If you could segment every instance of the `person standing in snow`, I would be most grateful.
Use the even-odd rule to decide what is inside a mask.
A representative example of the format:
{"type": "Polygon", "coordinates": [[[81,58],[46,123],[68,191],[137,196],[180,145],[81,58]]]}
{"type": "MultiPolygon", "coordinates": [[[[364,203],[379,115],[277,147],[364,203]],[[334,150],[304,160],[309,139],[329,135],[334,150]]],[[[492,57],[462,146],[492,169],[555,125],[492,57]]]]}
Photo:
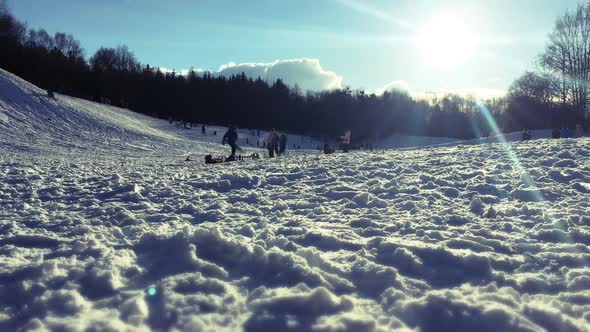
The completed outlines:
{"type": "Polygon", "coordinates": [[[341,136],[342,142],[343,151],[346,152],[348,152],[351,142],[351,133],[350,129],[347,129],[345,132],[344,136],[341,136]]]}
{"type": "Polygon", "coordinates": [[[231,125],[227,132],[224,135],[222,139],[222,144],[225,145],[226,143],[230,145],[231,149],[231,155],[225,160],[230,161],[236,160],[235,159],[235,154],[236,150],[238,150],[242,151],[242,150],[237,144],[238,134],[235,126],[231,125]]]}
{"type": "Polygon", "coordinates": [[[273,159],[275,152],[278,152],[279,135],[274,127],[269,133],[267,137],[266,144],[267,142],[266,149],[267,147],[269,153],[269,157],[273,159]]]}
{"type": "Polygon", "coordinates": [[[202,124],[201,130],[202,134],[202,135],[206,135],[206,129],[205,124],[202,124]]]}
{"type": "Polygon", "coordinates": [[[570,132],[568,127],[564,125],[561,129],[560,132],[561,139],[562,138],[569,138],[570,136],[570,132]]]}
{"type": "Polygon", "coordinates": [[[287,135],[286,135],[283,133],[281,133],[279,137],[279,150],[278,155],[282,155],[285,153],[287,145],[287,135]]]}
{"type": "Polygon", "coordinates": [[[583,127],[581,124],[577,124],[576,127],[575,137],[578,138],[582,137],[584,136],[584,132],[583,127]]]}
{"type": "Polygon", "coordinates": [[[330,154],[334,153],[334,149],[327,143],[325,145],[324,143],[323,153],[326,154],[330,154]]]}
{"type": "Polygon", "coordinates": [[[530,139],[532,139],[532,135],[530,131],[528,129],[524,129],[522,135],[522,141],[532,140],[530,139]]]}

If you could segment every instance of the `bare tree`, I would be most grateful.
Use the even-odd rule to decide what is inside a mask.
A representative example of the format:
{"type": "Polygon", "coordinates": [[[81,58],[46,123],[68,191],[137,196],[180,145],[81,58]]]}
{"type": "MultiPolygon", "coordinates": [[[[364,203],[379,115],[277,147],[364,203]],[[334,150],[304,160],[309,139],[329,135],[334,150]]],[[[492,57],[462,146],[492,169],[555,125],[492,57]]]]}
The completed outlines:
{"type": "Polygon", "coordinates": [[[10,15],[5,1],[4,0],[0,0],[0,37],[8,36],[12,30],[13,22],[14,21],[10,15]]]}
{"type": "Polygon", "coordinates": [[[122,45],[115,48],[100,48],[90,59],[91,67],[96,70],[103,71],[113,70],[122,71],[138,72],[140,70],[141,66],[132,52],[128,50],[127,46],[122,45]]]}
{"type": "Polygon", "coordinates": [[[98,71],[109,71],[114,69],[116,64],[115,55],[115,50],[111,48],[102,48],[101,46],[89,60],[91,66],[93,70],[98,71]]]}
{"type": "Polygon", "coordinates": [[[527,97],[539,103],[552,103],[557,96],[557,88],[552,77],[546,74],[538,74],[534,72],[527,72],[514,82],[512,84],[509,89],[509,97],[527,97]]]}
{"type": "Polygon", "coordinates": [[[68,42],[66,34],[58,32],[54,35],[55,47],[55,48],[63,54],[66,54],[68,47],[68,42]]]}
{"type": "Polygon", "coordinates": [[[26,32],[26,27],[20,22],[13,17],[10,13],[6,0],[0,0],[0,38],[16,38],[20,42],[23,38],[23,36],[26,32]]]}
{"type": "Polygon", "coordinates": [[[8,7],[7,0],[0,0],[0,17],[4,17],[9,15],[9,11],[8,7]]]}
{"type": "Polygon", "coordinates": [[[48,34],[46,30],[42,29],[36,30],[29,30],[25,40],[25,45],[29,47],[41,47],[51,51],[55,46],[55,40],[48,34]]]}
{"type": "Polygon", "coordinates": [[[116,60],[117,66],[115,67],[119,70],[134,72],[138,72],[141,67],[133,52],[130,51],[127,46],[123,45],[119,45],[115,50],[116,60]]]}
{"type": "Polygon", "coordinates": [[[84,52],[78,41],[70,34],[68,34],[57,32],[54,37],[55,44],[55,48],[64,55],[72,59],[76,59],[83,58],[84,52]]]}
{"type": "Polygon", "coordinates": [[[574,12],[567,12],[556,21],[554,29],[550,35],[550,39],[545,52],[540,58],[542,67],[550,72],[557,83],[559,97],[563,105],[569,104],[574,108],[579,118],[583,117],[587,109],[587,105],[590,99],[590,6],[579,4],[574,12]]]}

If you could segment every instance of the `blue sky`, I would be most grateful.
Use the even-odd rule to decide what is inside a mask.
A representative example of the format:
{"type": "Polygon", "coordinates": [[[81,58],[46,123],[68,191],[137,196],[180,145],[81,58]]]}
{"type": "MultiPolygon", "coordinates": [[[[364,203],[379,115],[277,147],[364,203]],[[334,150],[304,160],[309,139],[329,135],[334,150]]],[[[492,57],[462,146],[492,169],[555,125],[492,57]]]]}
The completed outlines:
{"type": "MultiPolygon", "coordinates": [[[[310,0],[288,1],[264,0],[249,1],[239,0],[169,0],[165,1],[143,0],[9,0],[9,5],[15,16],[33,28],[44,28],[51,33],[59,31],[71,33],[81,41],[89,56],[100,46],[128,45],[142,63],[179,70],[193,67],[216,71],[224,64],[261,63],[268,65],[274,61],[306,58],[319,60],[319,68],[341,79],[341,84],[373,91],[395,81],[402,81],[414,91],[452,91],[470,89],[505,90],[514,79],[528,69],[534,68],[535,58],[543,49],[556,17],[577,6],[578,0],[447,0],[443,1],[415,0],[396,1],[340,0],[310,0]],[[444,55],[451,59],[461,59],[452,64],[440,63],[444,55]],[[436,39],[423,38],[424,30],[428,36],[443,31],[436,39]],[[464,43],[446,32],[455,36],[476,41],[464,43]],[[433,60],[440,52],[439,62],[433,60]],[[455,50],[446,50],[449,44],[455,50]]],[[[294,80],[306,80],[296,73],[301,67],[283,67],[280,75],[294,75],[294,80]]],[[[307,72],[312,76],[315,69],[307,72]]]]}

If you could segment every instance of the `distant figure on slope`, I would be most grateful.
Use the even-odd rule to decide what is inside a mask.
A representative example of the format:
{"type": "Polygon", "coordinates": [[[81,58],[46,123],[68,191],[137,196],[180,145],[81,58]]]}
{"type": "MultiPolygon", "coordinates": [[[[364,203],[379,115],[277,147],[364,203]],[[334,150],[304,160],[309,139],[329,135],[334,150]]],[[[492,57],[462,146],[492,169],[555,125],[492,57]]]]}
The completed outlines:
{"type": "Polygon", "coordinates": [[[582,124],[577,124],[576,127],[575,137],[578,138],[582,137],[584,136],[584,132],[582,124]]]}
{"type": "Polygon", "coordinates": [[[287,135],[286,135],[283,133],[281,133],[279,137],[279,148],[278,155],[282,155],[285,153],[287,145],[287,135]]]}
{"type": "Polygon", "coordinates": [[[231,155],[225,160],[230,161],[236,160],[235,159],[235,154],[236,150],[238,150],[242,151],[242,150],[237,144],[238,135],[236,129],[235,125],[231,125],[227,132],[224,135],[222,140],[222,144],[225,145],[226,143],[230,145],[231,149],[231,155]]]}
{"type": "Polygon", "coordinates": [[[561,138],[569,138],[570,136],[570,131],[568,127],[564,125],[560,130],[560,134],[561,138]]]}
{"type": "Polygon", "coordinates": [[[343,151],[346,152],[349,150],[351,142],[351,133],[350,129],[347,129],[345,132],[344,136],[341,136],[342,142],[343,151]]]}
{"type": "Polygon", "coordinates": [[[327,143],[325,145],[324,143],[323,152],[325,154],[330,154],[334,153],[334,149],[327,143]]]}
{"type": "Polygon", "coordinates": [[[522,141],[524,141],[531,140],[532,136],[530,131],[528,129],[524,129],[522,135],[522,141]]]}
{"type": "Polygon", "coordinates": [[[202,135],[206,135],[206,129],[205,124],[202,124],[201,129],[202,135]]]}
{"type": "Polygon", "coordinates": [[[560,134],[560,130],[558,128],[554,128],[552,132],[552,138],[555,139],[559,139],[561,137],[560,134]]]}
{"type": "Polygon", "coordinates": [[[278,152],[278,148],[279,138],[277,131],[273,128],[269,133],[267,137],[266,143],[266,147],[269,153],[269,157],[273,159],[275,152],[278,152]]]}

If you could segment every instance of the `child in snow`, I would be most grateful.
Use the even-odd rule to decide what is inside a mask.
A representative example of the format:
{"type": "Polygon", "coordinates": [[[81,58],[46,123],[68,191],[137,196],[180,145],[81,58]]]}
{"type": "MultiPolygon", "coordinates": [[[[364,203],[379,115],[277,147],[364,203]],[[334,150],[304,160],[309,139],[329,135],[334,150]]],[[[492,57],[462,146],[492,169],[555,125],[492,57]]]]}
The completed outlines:
{"type": "Polygon", "coordinates": [[[569,138],[570,136],[570,131],[568,127],[567,126],[563,126],[560,130],[560,134],[561,138],[569,138]]]}
{"type": "Polygon", "coordinates": [[[268,134],[266,142],[267,143],[266,147],[267,147],[269,153],[269,157],[273,159],[275,152],[278,152],[279,135],[274,127],[269,134],[268,134]]]}
{"type": "Polygon", "coordinates": [[[532,136],[530,131],[528,129],[524,129],[522,135],[522,140],[524,141],[531,140],[532,136]]]}
{"type": "Polygon", "coordinates": [[[583,137],[584,135],[583,126],[581,124],[577,124],[576,127],[575,137],[578,138],[583,137]]]}
{"type": "Polygon", "coordinates": [[[222,140],[222,144],[225,145],[226,143],[230,145],[231,149],[231,154],[227,159],[228,161],[235,160],[235,154],[236,150],[238,150],[242,151],[242,150],[237,144],[238,135],[237,132],[236,128],[233,124],[224,135],[222,140]]]}
{"type": "Polygon", "coordinates": [[[282,155],[285,153],[287,145],[287,137],[285,134],[281,133],[279,137],[279,148],[278,155],[282,155]]]}
{"type": "Polygon", "coordinates": [[[323,152],[325,154],[330,154],[334,153],[334,149],[327,143],[324,145],[323,152]]]}
{"type": "Polygon", "coordinates": [[[341,136],[342,142],[343,151],[346,152],[348,152],[351,142],[351,133],[350,129],[347,129],[345,132],[344,136],[341,136]]]}

